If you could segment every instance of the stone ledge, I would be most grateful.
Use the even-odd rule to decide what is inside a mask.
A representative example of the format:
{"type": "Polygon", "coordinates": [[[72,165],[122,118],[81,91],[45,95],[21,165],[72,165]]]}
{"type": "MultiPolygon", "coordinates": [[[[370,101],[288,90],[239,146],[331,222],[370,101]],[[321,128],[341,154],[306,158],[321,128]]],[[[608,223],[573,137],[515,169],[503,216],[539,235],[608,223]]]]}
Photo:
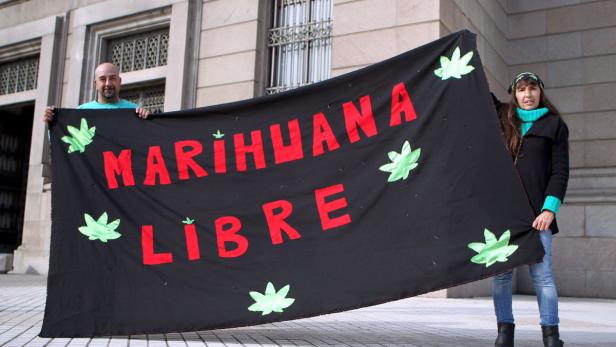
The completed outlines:
{"type": "Polygon", "coordinates": [[[600,203],[616,203],[616,168],[612,167],[604,168],[587,168],[571,169],[570,176],[569,187],[566,196],[566,202],[571,204],[600,203]]]}
{"type": "Polygon", "coordinates": [[[609,204],[616,203],[616,188],[609,189],[601,188],[595,189],[568,189],[566,197],[566,202],[569,204],[597,204],[595,203],[609,204]]]}

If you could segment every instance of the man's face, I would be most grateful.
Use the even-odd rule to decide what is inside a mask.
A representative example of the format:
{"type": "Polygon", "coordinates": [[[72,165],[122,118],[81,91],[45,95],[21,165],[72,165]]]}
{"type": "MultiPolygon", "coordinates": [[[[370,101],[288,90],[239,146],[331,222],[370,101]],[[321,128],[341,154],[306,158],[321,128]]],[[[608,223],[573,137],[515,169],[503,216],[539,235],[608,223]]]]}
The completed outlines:
{"type": "Polygon", "coordinates": [[[121,82],[117,69],[114,65],[108,64],[100,65],[95,72],[95,87],[97,91],[99,98],[109,102],[115,102],[119,98],[119,94],[121,82]]]}

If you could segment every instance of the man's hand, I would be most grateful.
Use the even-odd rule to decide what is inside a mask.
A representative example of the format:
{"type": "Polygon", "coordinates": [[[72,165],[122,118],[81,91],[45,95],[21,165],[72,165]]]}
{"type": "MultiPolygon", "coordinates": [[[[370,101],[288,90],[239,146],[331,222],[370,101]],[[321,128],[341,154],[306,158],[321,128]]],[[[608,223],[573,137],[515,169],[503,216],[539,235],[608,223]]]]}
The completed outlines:
{"type": "Polygon", "coordinates": [[[545,210],[538,216],[536,218],[532,223],[532,227],[540,231],[544,231],[548,230],[550,226],[554,219],[554,213],[551,211],[545,210]]]}
{"type": "Polygon", "coordinates": [[[43,121],[47,123],[51,122],[53,119],[55,113],[54,112],[55,106],[47,106],[44,112],[43,117],[43,121]]]}
{"type": "Polygon", "coordinates": [[[147,119],[149,117],[150,113],[147,109],[141,107],[137,107],[135,112],[139,117],[143,119],[147,119]]]}

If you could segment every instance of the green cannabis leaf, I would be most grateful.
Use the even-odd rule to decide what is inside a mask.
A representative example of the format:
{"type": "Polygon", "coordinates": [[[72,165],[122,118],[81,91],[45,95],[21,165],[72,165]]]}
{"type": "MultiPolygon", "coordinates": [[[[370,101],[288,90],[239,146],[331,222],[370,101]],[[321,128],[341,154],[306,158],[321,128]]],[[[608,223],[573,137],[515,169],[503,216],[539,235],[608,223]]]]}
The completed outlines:
{"type": "Polygon", "coordinates": [[[107,240],[111,240],[119,238],[121,234],[115,231],[118,227],[120,223],[119,218],[110,223],[107,223],[108,219],[107,213],[105,212],[95,221],[93,217],[86,213],[84,216],[86,222],[86,226],[79,227],[79,231],[84,235],[88,236],[89,240],[99,240],[103,242],[107,242],[107,240]]]}
{"type": "Polygon", "coordinates": [[[258,292],[252,291],[249,293],[255,303],[248,307],[248,311],[258,312],[262,312],[262,315],[266,315],[272,312],[283,312],[283,309],[288,308],[296,300],[292,298],[286,298],[290,288],[290,284],[283,287],[277,292],[271,282],[268,282],[264,295],[258,292]]]}
{"type": "Polygon", "coordinates": [[[471,59],[473,55],[472,50],[460,58],[460,51],[459,47],[456,47],[450,60],[447,56],[441,56],[440,59],[441,67],[435,70],[434,74],[444,80],[448,79],[452,77],[455,78],[460,79],[462,75],[465,75],[471,72],[476,68],[468,64],[471,59]]]}
{"type": "Polygon", "coordinates": [[[468,244],[467,246],[479,254],[470,259],[473,263],[480,264],[486,264],[486,268],[497,262],[505,262],[509,259],[507,257],[514,253],[518,249],[518,245],[509,245],[510,237],[510,231],[506,230],[497,241],[496,236],[487,229],[484,229],[485,244],[478,242],[468,244]]]}
{"type": "Polygon", "coordinates": [[[95,132],[96,127],[89,128],[86,119],[82,117],[80,125],[80,130],[72,126],[67,126],[67,131],[73,136],[65,136],[61,138],[62,141],[69,144],[68,154],[79,150],[80,153],[84,153],[86,146],[92,142],[95,132]]]}
{"type": "Polygon", "coordinates": [[[183,221],[182,222],[182,223],[187,224],[192,224],[194,223],[194,219],[190,219],[189,217],[185,217],[187,218],[183,221]]]}
{"type": "Polygon", "coordinates": [[[217,132],[211,135],[215,137],[213,138],[219,139],[223,138],[225,134],[221,133],[220,130],[217,130],[217,132]]]}
{"type": "Polygon", "coordinates": [[[391,163],[386,164],[379,167],[379,171],[390,172],[387,182],[393,182],[402,179],[407,179],[410,171],[418,166],[417,161],[419,159],[421,152],[421,147],[413,151],[407,139],[403,145],[401,153],[398,153],[394,151],[389,152],[388,155],[391,163]]]}

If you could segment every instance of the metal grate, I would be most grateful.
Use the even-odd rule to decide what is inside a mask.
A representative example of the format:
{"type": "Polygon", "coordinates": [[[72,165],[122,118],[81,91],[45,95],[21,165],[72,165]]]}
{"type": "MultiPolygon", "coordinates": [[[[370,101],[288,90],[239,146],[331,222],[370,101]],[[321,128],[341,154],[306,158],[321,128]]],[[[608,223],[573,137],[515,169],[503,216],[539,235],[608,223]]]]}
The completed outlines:
{"type": "Polygon", "coordinates": [[[167,65],[167,60],[169,37],[169,28],[143,33],[135,35],[125,36],[109,40],[107,46],[107,60],[110,61],[120,68],[120,72],[127,72],[167,65]]]}
{"type": "Polygon", "coordinates": [[[16,93],[36,89],[37,85],[38,72],[39,56],[29,57],[15,61],[4,63],[0,63],[0,95],[16,93]]]}
{"type": "Polygon", "coordinates": [[[274,9],[274,25],[268,32],[268,46],[270,50],[271,62],[270,83],[265,93],[271,94],[291,89],[323,80],[330,77],[332,32],[333,25],[332,16],[333,5],[331,0],[275,0],[274,9]]]}
{"type": "Polygon", "coordinates": [[[120,90],[120,97],[148,109],[152,113],[162,113],[164,108],[165,84],[157,84],[153,85],[142,86],[135,88],[128,88],[120,90]]]}

